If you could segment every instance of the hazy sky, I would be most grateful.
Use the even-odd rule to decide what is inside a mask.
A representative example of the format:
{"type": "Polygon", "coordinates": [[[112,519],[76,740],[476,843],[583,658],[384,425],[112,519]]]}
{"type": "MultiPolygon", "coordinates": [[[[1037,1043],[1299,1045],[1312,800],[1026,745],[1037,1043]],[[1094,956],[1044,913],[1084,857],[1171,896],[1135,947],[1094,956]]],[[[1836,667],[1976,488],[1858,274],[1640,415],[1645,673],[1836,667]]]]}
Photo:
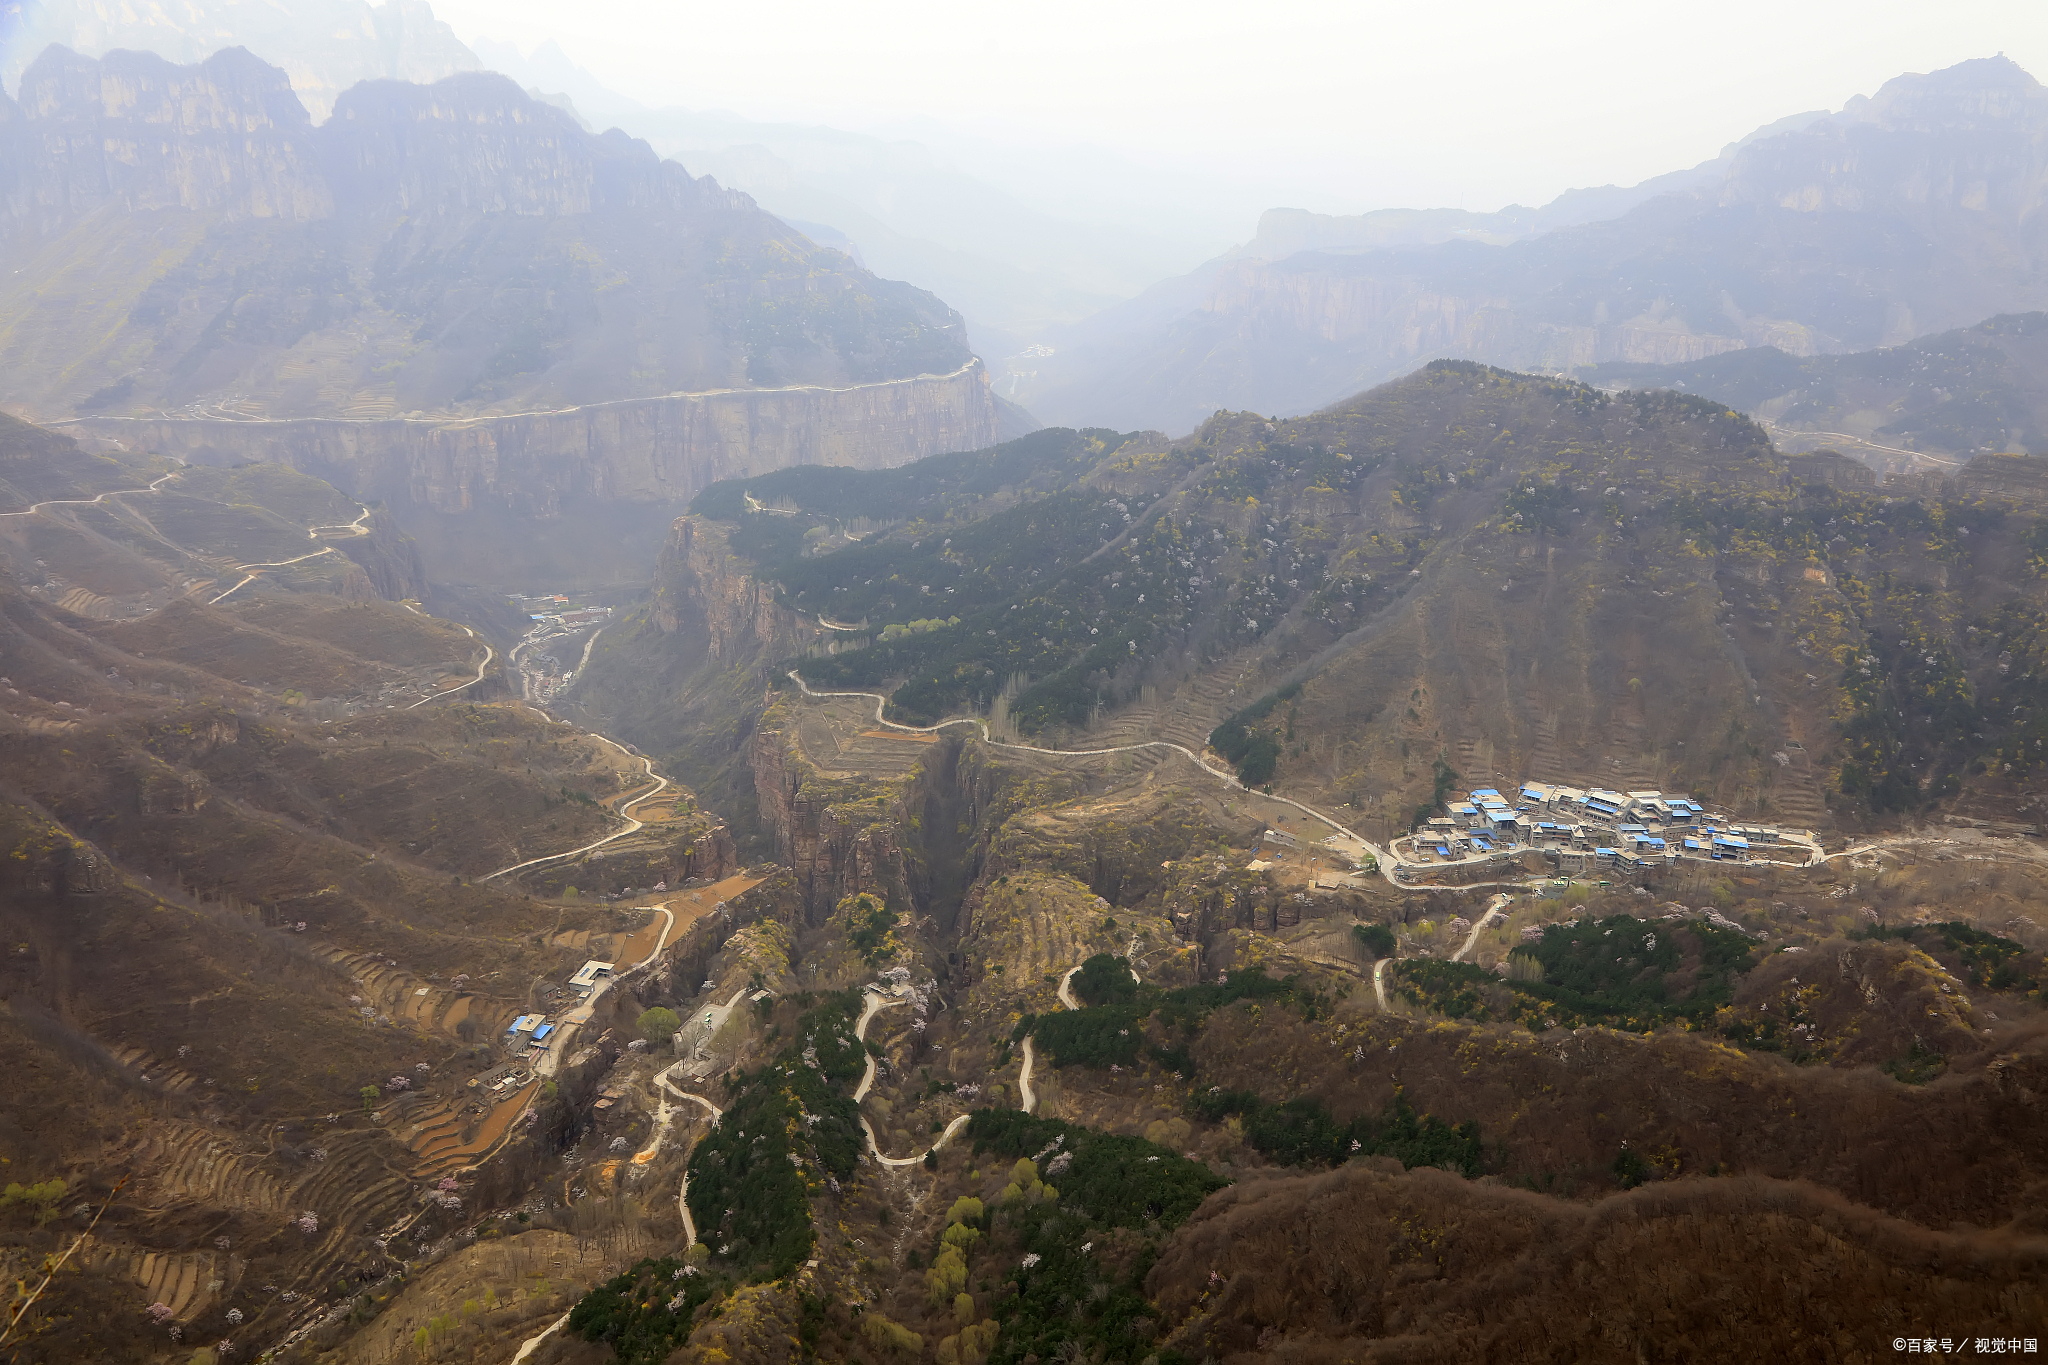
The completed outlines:
{"type": "Polygon", "coordinates": [[[2003,51],[2039,78],[2048,78],[2048,3],[2035,0],[1749,0],[1647,6],[1639,0],[1468,0],[1457,4],[1054,0],[1022,5],[826,0],[578,0],[435,0],[435,10],[466,39],[494,38],[528,48],[548,38],[613,87],[644,101],[930,137],[934,126],[1030,144],[1090,143],[1174,167],[1196,166],[1278,203],[1337,212],[1392,205],[1539,203],[1567,187],[1634,181],[1704,159],[1755,126],[1803,109],[1833,108],[1897,75],[2003,51]]]}

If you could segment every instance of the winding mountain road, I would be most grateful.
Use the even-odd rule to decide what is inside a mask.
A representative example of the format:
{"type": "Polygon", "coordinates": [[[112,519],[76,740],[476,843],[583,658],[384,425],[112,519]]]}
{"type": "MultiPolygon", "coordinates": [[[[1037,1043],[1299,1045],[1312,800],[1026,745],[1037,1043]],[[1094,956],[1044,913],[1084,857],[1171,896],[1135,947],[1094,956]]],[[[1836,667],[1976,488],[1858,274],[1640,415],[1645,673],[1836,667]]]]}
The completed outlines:
{"type": "Polygon", "coordinates": [[[1964,462],[1920,451],[1883,445],[1849,433],[1787,428],[1767,419],[1758,417],[1754,419],[1776,438],[1781,435],[1795,437],[1822,437],[1868,448],[1880,452],[1901,454],[1928,461],[1952,469],[1960,468],[1964,462]]]}
{"type": "Polygon", "coordinates": [[[488,642],[483,642],[473,629],[465,625],[460,627],[471,637],[484,644],[485,653],[483,659],[477,666],[476,677],[456,686],[431,695],[411,704],[405,709],[414,709],[471,687],[483,681],[489,666],[495,657],[495,651],[488,642]]]}
{"type": "MultiPolygon", "coordinates": [[[[664,1116],[672,1116],[673,1111],[667,1102],[669,1094],[698,1104],[709,1111],[713,1125],[721,1119],[723,1111],[706,1097],[682,1090],[674,1086],[665,1073],[660,1078],[664,1116]]],[[[693,1245],[697,1240],[695,1225],[687,1203],[689,1177],[687,1166],[681,1178],[678,1199],[678,1208],[685,1232],[685,1246],[693,1245]]],[[[643,1154],[636,1155],[635,1161],[651,1160],[660,1145],[661,1136],[658,1132],[650,1148],[643,1154]]]]}
{"type": "MultiPolygon", "coordinates": [[[[865,1116],[861,1116],[861,1125],[868,1140],[869,1149],[876,1161],[886,1167],[902,1167],[919,1163],[930,1153],[942,1147],[966,1125],[971,1116],[963,1114],[955,1117],[928,1148],[908,1157],[889,1157],[882,1152],[871,1124],[865,1116]]],[[[881,1009],[908,1002],[903,999],[887,999],[871,987],[865,991],[866,1003],[856,1027],[856,1039],[865,1046],[866,1031],[873,1018],[881,1009]]],[[[863,1100],[871,1088],[876,1074],[876,1063],[872,1054],[867,1054],[865,1074],[854,1096],[856,1104],[863,1100]]]]}
{"type": "MultiPolygon", "coordinates": [[[[1037,746],[994,740],[985,721],[977,717],[952,718],[929,726],[911,726],[889,721],[884,716],[886,698],[878,694],[858,691],[822,692],[812,690],[795,669],[787,673],[806,697],[821,699],[838,698],[862,698],[875,702],[875,723],[880,727],[908,733],[928,734],[959,725],[976,726],[984,743],[994,747],[1057,757],[1100,756],[1162,748],[1186,757],[1204,773],[1232,788],[1246,790],[1235,774],[1212,767],[1197,752],[1175,742],[1159,740],[1090,749],[1049,749],[1037,746]]],[[[1274,801],[1296,809],[1357,843],[1374,857],[1383,878],[1391,885],[1400,886],[1394,875],[1391,856],[1375,844],[1324,813],[1290,798],[1259,792],[1261,799],[1274,801]]]]}
{"type": "MultiPolygon", "coordinates": [[[[166,482],[180,476],[185,470],[178,469],[161,476],[143,488],[108,491],[89,499],[54,499],[38,502],[25,509],[0,513],[0,517],[37,515],[47,508],[59,506],[90,506],[127,496],[157,493],[166,482]]],[[[339,551],[329,545],[308,554],[281,561],[261,562],[236,565],[235,571],[245,576],[229,589],[208,600],[208,605],[218,604],[258,578],[261,570],[285,567],[339,551]]],[[[318,541],[324,532],[344,532],[351,536],[363,536],[371,533],[363,523],[373,514],[367,506],[359,504],[360,516],[349,524],[323,525],[306,528],[308,538],[318,541]]]]}
{"type": "MultiPolygon", "coordinates": [[[[903,998],[889,999],[869,989],[865,994],[864,1008],[856,1027],[856,1039],[864,1044],[867,1027],[873,1018],[881,1009],[907,1003],[903,998]]],[[[876,1060],[871,1053],[867,1053],[865,1073],[853,1097],[854,1103],[859,1104],[871,1090],[877,1074],[876,1060]]]]}
{"type": "MultiPolygon", "coordinates": [[[[654,786],[623,803],[616,812],[627,822],[626,827],[578,848],[523,861],[488,874],[478,881],[487,881],[524,869],[575,857],[594,851],[645,827],[644,823],[634,819],[629,814],[630,810],[656,796],[674,784],[654,771],[651,758],[641,757],[647,775],[654,780],[654,786]]],[[[624,747],[594,731],[586,731],[592,736],[633,757],[624,747]]]]}
{"type": "Polygon", "coordinates": [[[1063,973],[1057,985],[1056,996],[1064,1008],[1077,1011],[1081,1006],[1071,990],[1072,977],[1082,969],[1078,964],[1063,973]]]}
{"type": "MultiPolygon", "coordinates": [[[[1036,1095],[1031,1084],[1031,1077],[1035,1064],[1035,1050],[1032,1037],[1027,1034],[1023,1041],[1022,1051],[1023,1057],[1019,1078],[1020,1106],[1026,1113],[1035,1113],[1036,1095]]],[[[1086,963],[1068,969],[1060,978],[1056,988],[1056,997],[1066,1010],[1078,1010],[1084,1007],[1073,994],[1071,987],[1072,979],[1086,963]]],[[[1129,956],[1125,961],[1133,981],[1142,984],[1142,979],[1134,968],[1129,966],[1129,956]]]]}
{"type": "Polygon", "coordinates": [[[108,491],[89,499],[52,499],[32,504],[27,508],[9,512],[0,512],[0,517],[15,516],[30,516],[38,514],[45,508],[66,505],[88,506],[98,504],[110,498],[158,492],[163,483],[180,476],[184,471],[180,469],[167,473],[144,488],[108,491]]]}
{"type": "MultiPolygon", "coordinates": [[[[977,717],[956,717],[928,726],[910,726],[885,719],[886,697],[865,691],[820,692],[810,688],[795,669],[786,674],[809,699],[858,698],[875,702],[875,723],[882,728],[909,733],[930,734],[959,725],[976,726],[984,743],[994,747],[1057,757],[1099,756],[1153,749],[1166,749],[1186,757],[1207,775],[1236,790],[1247,791],[1234,773],[1217,769],[1188,747],[1169,741],[1143,741],[1133,744],[1090,749],[1051,749],[993,739],[985,721],[977,717]]],[[[1291,798],[1261,791],[1256,797],[1291,807],[1352,841],[1374,858],[1380,878],[1399,890],[1415,889],[1401,880],[1402,872],[1489,862],[1491,858],[1482,854],[1449,862],[1407,863],[1393,850],[1398,839],[1384,849],[1320,810],[1291,798]]],[[[1788,863],[1758,857],[1751,862],[1794,868],[1815,865],[1843,854],[1824,855],[1816,838],[1787,833],[1782,843],[1805,850],[1807,857],[1804,863],[1788,863]]],[[[1464,884],[1457,889],[1526,888],[1546,880],[1539,876],[1520,879],[1464,884]]]]}
{"type": "Polygon", "coordinates": [[[1025,1113],[1035,1113],[1036,1103],[1036,1095],[1031,1083],[1031,1077],[1035,1063],[1035,1051],[1032,1038],[1028,1033],[1023,1041],[1022,1054],[1022,1064],[1019,1077],[1020,1107],[1025,1113]]]}
{"type": "Polygon", "coordinates": [[[719,388],[675,391],[630,398],[606,399],[562,407],[475,415],[442,414],[431,416],[405,415],[373,418],[332,417],[272,417],[232,411],[216,402],[211,413],[188,410],[131,416],[113,415],[59,419],[43,424],[53,429],[88,422],[111,423],[211,423],[257,426],[358,427],[370,422],[472,429],[501,421],[570,415],[667,400],[696,399],[734,395],[752,398],[781,393],[849,393],[958,378],[985,363],[975,356],[951,373],[928,373],[846,384],[795,384],[755,388],[719,388]]]}
{"type": "MultiPolygon", "coordinates": [[[[255,580],[260,574],[252,571],[285,567],[327,555],[342,553],[331,546],[324,546],[314,552],[283,561],[263,562],[238,565],[235,571],[247,575],[231,588],[209,600],[208,605],[218,604],[255,580]]],[[[308,538],[318,540],[322,532],[341,531],[355,537],[370,535],[369,529],[363,524],[373,513],[366,505],[358,504],[361,513],[354,522],[346,524],[315,526],[307,529],[308,538]]]]}

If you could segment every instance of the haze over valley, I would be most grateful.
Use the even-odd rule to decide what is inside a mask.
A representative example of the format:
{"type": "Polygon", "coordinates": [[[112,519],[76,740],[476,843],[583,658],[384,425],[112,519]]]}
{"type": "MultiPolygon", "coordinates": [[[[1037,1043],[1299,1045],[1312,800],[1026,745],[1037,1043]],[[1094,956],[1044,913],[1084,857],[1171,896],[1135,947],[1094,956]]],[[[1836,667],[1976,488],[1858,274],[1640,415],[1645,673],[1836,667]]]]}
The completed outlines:
{"type": "Polygon", "coordinates": [[[1,1346],[21,1362],[998,1362],[1830,1360],[2036,1352],[2048,1312],[2048,89],[2048,28],[2004,6],[1733,9],[1705,28],[1588,2],[1559,16],[1184,12],[726,11],[344,0],[0,2],[0,1028],[17,1080],[0,1114],[1,1346]]]}

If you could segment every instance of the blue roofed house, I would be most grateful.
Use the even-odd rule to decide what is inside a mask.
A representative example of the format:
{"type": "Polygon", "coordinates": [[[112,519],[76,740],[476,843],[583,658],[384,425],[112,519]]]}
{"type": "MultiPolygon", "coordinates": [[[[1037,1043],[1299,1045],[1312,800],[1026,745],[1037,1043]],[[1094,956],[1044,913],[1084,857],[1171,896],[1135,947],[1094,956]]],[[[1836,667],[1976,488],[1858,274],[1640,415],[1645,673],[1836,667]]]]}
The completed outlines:
{"type": "Polygon", "coordinates": [[[1620,793],[1603,790],[1595,790],[1587,794],[1584,804],[1589,814],[1604,821],[1613,821],[1618,819],[1622,812],[1625,799],[1620,793]]]}

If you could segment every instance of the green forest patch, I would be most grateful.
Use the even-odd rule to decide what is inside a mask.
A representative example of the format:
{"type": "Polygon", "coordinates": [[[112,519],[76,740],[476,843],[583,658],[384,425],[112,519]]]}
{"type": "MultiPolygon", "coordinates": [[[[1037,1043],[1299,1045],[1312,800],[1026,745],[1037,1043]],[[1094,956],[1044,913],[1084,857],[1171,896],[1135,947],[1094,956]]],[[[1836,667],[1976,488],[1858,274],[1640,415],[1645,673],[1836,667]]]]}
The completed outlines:
{"type": "Polygon", "coordinates": [[[1230,1183],[1200,1164],[1141,1138],[1116,1135],[1010,1110],[979,1110],[965,1129],[974,1151],[1018,1160],[1017,1174],[1042,1174],[1058,1198],[1031,1198],[1031,1185],[1013,1185],[1019,1197],[1005,1199],[989,1214],[990,1245],[969,1252],[981,1265],[971,1272],[1000,1283],[991,1315],[1002,1327],[987,1357],[991,1365],[1016,1365],[1026,1360],[1084,1359],[1132,1363],[1152,1357],[1166,1364],[1149,1330],[1154,1311],[1143,1288],[1163,1237],[1184,1222],[1208,1195],[1230,1183]]]}
{"type": "Polygon", "coordinates": [[[1389,970],[1393,990],[1412,1003],[1446,1017],[1481,1022],[1513,1022],[1535,1029],[1597,1025],[1644,1033],[1674,1022],[1693,1028],[1710,1026],[1715,1011],[1732,1002],[1735,980],[1752,965],[1753,944],[1741,933],[1696,923],[1645,921],[1619,915],[1546,928],[1541,937],[1511,953],[1505,978],[1470,964],[1423,958],[1399,960],[1389,970]]]}
{"type": "Polygon", "coordinates": [[[765,1066],[729,1081],[734,1093],[729,1107],[690,1157],[689,1206],[715,1265],[755,1279],[781,1279],[794,1271],[809,1256],[814,1240],[809,1201],[827,1177],[850,1179],[864,1144],[858,1111],[846,1087],[865,1073],[865,1052],[853,1035],[858,1003],[851,992],[840,992],[804,1014],[796,1024],[794,1041],[765,1066]]]}

